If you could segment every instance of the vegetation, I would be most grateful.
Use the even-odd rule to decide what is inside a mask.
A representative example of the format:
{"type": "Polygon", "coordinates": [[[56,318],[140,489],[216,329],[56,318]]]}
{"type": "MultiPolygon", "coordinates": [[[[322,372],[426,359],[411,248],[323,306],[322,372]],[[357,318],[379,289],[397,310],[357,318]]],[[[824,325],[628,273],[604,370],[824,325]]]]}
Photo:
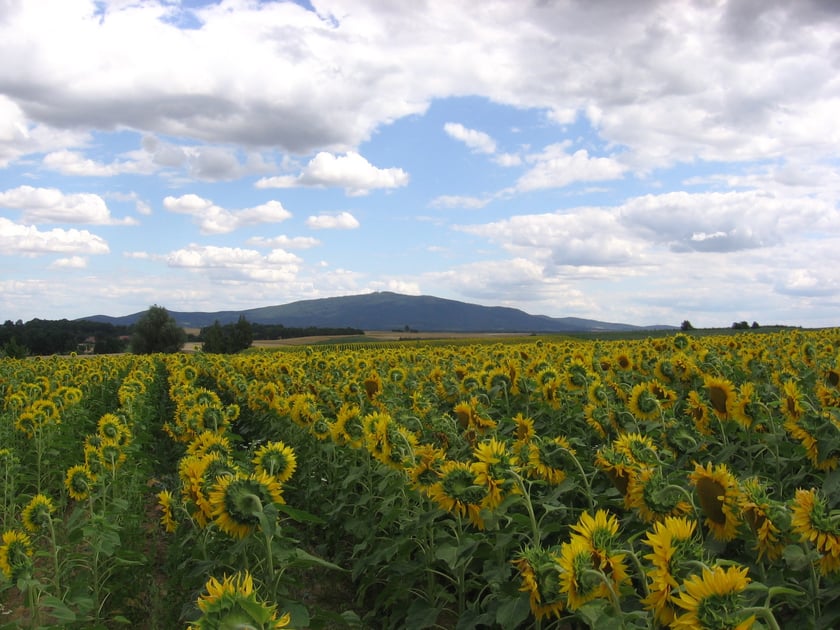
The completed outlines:
{"type": "Polygon", "coordinates": [[[73,352],[87,352],[99,354],[119,352],[124,351],[127,345],[128,328],[111,324],[80,320],[69,321],[65,319],[55,321],[34,319],[25,323],[19,320],[15,323],[8,319],[0,328],[0,345],[4,356],[20,358],[29,354],[36,355],[67,354],[73,352]]]}
{"type": "Polygon", "coordinates": [[[241,315],[237,323],[221,326],[217,320],[212,326],[201,329],[199,339],[203,342],[202,351],[211,353],[226,354],[234,354],[250,347],[253,341],[253,326],[241,315]]]}
{"type": "Polygon", "coordinates": [[[153,305],[136,323],[132,328],[132,332],[130,345],[133,353],[138,354],[171,353],[178,352],[186,341],[186,333],[163,306],[153,305]]]}
{"type": "Polygon", "coordinates": [[[760,332],[753,330],[714,337],[684,334],[615,341],[540,337],[513,343],[313,346],[282,353],[74,356],[0,360],[0,611],[0,628],[184,627],[325,628],[725,628],[838,627],[840,608],[840,330],[760,332]]]}

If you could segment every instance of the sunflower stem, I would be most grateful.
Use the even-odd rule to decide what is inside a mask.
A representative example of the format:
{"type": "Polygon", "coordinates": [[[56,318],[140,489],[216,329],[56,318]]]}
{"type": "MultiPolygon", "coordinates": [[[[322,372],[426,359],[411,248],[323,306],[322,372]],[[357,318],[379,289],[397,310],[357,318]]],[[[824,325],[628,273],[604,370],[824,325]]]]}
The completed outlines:
{"type": "Polygon", "coordinates": [[[742,610],[741,612],[745,614],[755,614],[761,616],[771,630],[780,630],[780,627],[771,610],[767,606],[761,607],[749,607],[742,610]]]}

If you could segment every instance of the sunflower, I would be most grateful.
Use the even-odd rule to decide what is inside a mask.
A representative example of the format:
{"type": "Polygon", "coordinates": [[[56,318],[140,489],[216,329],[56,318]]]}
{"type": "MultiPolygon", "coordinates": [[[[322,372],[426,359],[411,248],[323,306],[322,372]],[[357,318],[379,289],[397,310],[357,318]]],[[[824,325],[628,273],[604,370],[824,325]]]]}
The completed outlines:
{"type": "Polygon", "coordinates": [[[484,417],[480,403],[476,397],[472,397],[469,401],[462,401],[454,406],[453,410],[460,425],[463,430],[467,430],[471,429],[480,433],[484,433],[487,429],[494,429],[497,423],[490,418],[484,417]]]}
{"type": "Polygon", "coordinates": [[[230,440],[226,435],[221,435],[212,431],[202,431],[195,436],[189,443],[186,450],[186,454],[199,456],[211,453],[218,453],[227,458],[232,452],[230,440]]]}
{"type": "Polygon", "coordinates": [[[572,536],[570,540],[562,544],[558,561],[561,567],[560,582],[560,592],[565,594],[568,609],[574,611],[590,601],[601,598],[609,598],[609,589],[605,581],[605,576],[599,574],[597,561],[587,540],[579,536],[572,536]]]}
{"type": "Polygon", "coordinates": [[[280,441],[275,442],[268,442],[256,451],[252,460],[255,468],[255,472],[260,473],[264,472],[269,475],[275,477],[280,483],[284,483],[289,480],[295,471],[297,466],[297,461],[294,450],[280,441]]]}
{"type": "Polygon", "coordinates": [[[771,514],[772,505],[766,490],[758,478],[752,477],[743,481],[742,486],[742,494],[741,511],[744,521],[747,522],[756,539],[755,548],[758,552],[758,560],[765,556],[772,561],[780,558],[785,545],[781,538],[782,534],[780,529],[773,520],[771,514]]]}
{"type": "Polygon", "coordinates": [[[553,550],[534,547],[528,547],[519,553],[513,563],[519,573],[522,584],[519,590],[529,594],[529,602],[532,613],[538,620],[549,617],[560,617],[564,607],[564,600],[560,591],[561,570],[558,561],[557,553],[553,550]]]}
{"type": "Polygon", "coordinates": [[[551,485],[559,485],[567,476],[564,469],[573,465],[571,458],[575,453],[567,439],[561,435],[554,438],[538,437],[531,441],[528,447],[528,460],[526,470],[530,475],[546,482],[551,485]]]}
{"type": "Polygon", "coordinates": [[[615,434],[617,430],[617,425],[614,412],[608,406],[604,406],[600,404],[590,403],[584,406],[584,416],[586,423],[596,431],[601,439],[607,439],[615,434]]]}
{"type": "Polygon", "coordinates": [[[627,570],[624,564],[625,553],[616,553],[616,549],[620,546],[618,539],[619,522],[615,515],[610,514],[606,510],[598,509],[594,516],[586,512],[582,513],[577,523],[569,528],[574,532],[573,536],[579,536],[587,542],[591,550],[596,567],[613,580],[617,586],[627,580],[627,570]]]}
{"type": "Polygon", "coordinates": [[[820,563],[822,574],[833,573],[840,569],[840,526],[831,516],[826,500],[814,489],[809,490],[797,489],[791,510],[792,514],[791,521],[792,531],[798,534],[802,541],[812,543],[821,556],[820,563]]]}
{"type": "Polygon", "coordinates": [[[42,494],[36,494],[29,502],[22,512],[22,521],[26,530],[32,533],[38,533],[48,527],[51,520],[51,515],[55,508],[50,498],[42,494]]]}
{"type": "Polygon", "coordinates": [[[97,424],[97,434],[103,439],[110,439],[120,443],[127,428],[119,417],[111,413],[107,413],[100,418],[97,424]]]}
{"type": "Polygon", "coordinates": [[[788,421],[797,423],[804,413],[803,403],[804,397],[799,387],[795,381],[791,379],[784,382],[782,386],[782,394],[780,402],[780,407],[783,414],[788,421]]]}
{"type": "Polygon", "coordinates": [[[701,575],[691,575],[681,584],[681,591],[673,601],[686,612],[676,617],[671,627],[675,629],[694,630],[714,629],[749,630],[755,622],[755,615],[747,616],[742,611],[746,607],[742,594],[751,580],[747,575],[748,569],[744,567],[731,566],[725,569],[716,565],[713,569],[704,568],[701,575]]]}
{"type": "Polygon", "coordinates": [[[120,443],[110,439],[103,439],[96,451],[96,453],[101,465],[107,470],[111,472],[115,471],[126,461],[127,457],[123,447],[120,443]]]}
{"type": "Polygon", "coordinates": [[[698,392],[691,390],[687,396],[685,413],[690,417],[697,431],[701,434],[707,436],[711,436],[712,432],[710,425],[710,417],[707,406],[700,396],[698,392]]]}
{"type": "Polygon", "coordinates": [[[791,436],[799,440],[805,449],[807,457],[818,470],[829,471],[836,469],[840,461],[840,453],[837,448],[840,443],[840,423],[837,419],[836,410],[826,408],[819,416],[812,413],[803,413],[796,421],[789,417],[784,424],[791,436]]]}
{"type": "Polygon", "coordinates": [[[2,536],[2,545],[0,545],[0,570],[9,581],[15,582],[32,568],[32,558],[33,552],[31,540],[25,532],[18,530],[6,530],[2,536]]]}
{"type": "Polygon", "coordinates": [[[702,557],[702,546],[695,536],[696,522],[684,517],[667,517],[662,521],[653,523],[653,532],[647,532],[645,542],[652,552],[643,557],[652,563],[652,568],[646,572],[649,579],[648,588],[649,594],[641,601],[645,608],[653,611],[657,622],[666,626],[672,623],[676,615],[675,598],[679,588],[679,582],[687,577],[688,568],[691,566],[688,561],[699,561],[702,557]]]}
{"type": "Polygon", "coordinates": [[[166,532],[173,533],[177,530],[177,523],[174,519],[173,506],[174,497],[169,490],[163,490],[157,494],[158,500],[158,505],[161,512],[160,522],[163,526],[166,532]]]}
{"type": "Polygon", "coordinates": [[[215,630],[219,628],[251,628],[255,630],[275,630],[287,627],[291,620],[289,612],[278,618],[275,605],[261,602],[254,591],[253,580],[247,571],[224,577],[221,582],[212,576],[205,585],[206,594],[202,594],[196,602],[202,616],[190,626],[197,630],[215,630]]]}
{"type": "Polygon", "coordinates": [[[635,509],[642,521],[649,523],[662,520],[669,516],[682,516],[691,512],[692,506],[685,498],[682,492],[672,479],[666,476],[661,467],[649,467],[645,466],[637,469],[629,480],[625,497],[625,504],[628,508],[635,509]]]}
{"type": "Polygon", "coordinates": [[[488,493],[486,485],[478,483],[475,472],[469,463],[450,460],[444,463],[440,469],[440,479],[428,489],[429,497],[443,509],[461,517],[467,516],[478,529],[484,529],[484,522],[480,515],[481,505],[488,493]]]}
{"type": "Polygon", "coordinates": [[[618,451],[626,454],[631,461],[638,466],[652,466],[659,465],[660,459],[657,448],[652,439],[639,433],[622,433],[613,443],[613,447],[618,451]]]}
{"type": "Polygon", "coordinates": [[[745,382],[739,387],[737,397],[735,403],[732,408],[732,418],[747,430],[751,428],[756,419],[755,407],[757,398],[755,389],[755,385],[751,382],[745,382]]]}
{"type": "Polygon", "coordinates": [[[536,435],[533,418],[524,416],[520,411],[513,419],[515,430],[516,442],[523,444],[530,442],[536,435]]]}
{"type": "Polygon", "coordinates": [[[406,468],[407,473],[412,487],[428,497],[429,488],[438,480],[441,465],[446,461],[446,455],[444,450],[432,444],[420,444],[414,450],[414,463],[406,468]]]}
{"type": "Polygon", "coordinates": [[[713,468],[712,463],[708,462],[705,467],[695,462],[695,470],[689,475],[689,479],[696,489],[701,507],[706,517],[705,522],[712,534],[717,540],[725,542],[734,539],[741,521],[740,516],[741,512],[740,505],[743,500],[743,495],[737,480],[730,472],[726,465],[722,463],[713,468]]]}
{"type": "Polygon", "coordinates": [[[357,405],[349,403],[344,403],[340,408],[336,416],[335,421],[330,424],[331,438],[337,444],[342,445],[347,444],[354,448],[361,448],[364,443],[364,431],[361,419],[361,408],[357,405]]]}
{"type": "Polygon", "coordinates": [[[474,462],[470,465],[476,476],[476,483],[487,486],[487,494],[481,505],[490,510],[495,509],[502,502],[506,493],[515,492],[515,484],[512,472],[515,467],[514,459],[506,443],[494,437],[477,444],[473,452],[474,462]]]}
{"type": "Polygon", "coordinates": [[[635,462],[623,451],[616,448],[612,445],[599,448],[594,459],[595,466],[604,472],[616,488],[620,491],[622,495],[626,495],[630,479],[635,473],[637,466],[635,462]]]}
{"type": "Polygon", "coordinates": [[[65,486],[70,497],[78,501],[81,501],[89,497],[92,487],[97,479],[86,465],[75,465],[68,469],[65,478],[65,486]]]}
{"type": "Polygon", "coordinates": [[[735,387],[729,380],[704,374],[704,385],[707,390],[711,408],[715,415],[722,420],[729,419],[735,402],[735,387]]]}
{"type": "Polygon", "coordinates": [[[255,473],[247,476],[240,474],[229,474],[218,477],[215,484],[208,497],[212,510],[211,514],[216,525],[224,532],[233,538],[244,538],[256,530],[260,522],[259,514],[271,505],[285,503],[282,494],[282,487],[277,480],[264,473],[255,473]]]}

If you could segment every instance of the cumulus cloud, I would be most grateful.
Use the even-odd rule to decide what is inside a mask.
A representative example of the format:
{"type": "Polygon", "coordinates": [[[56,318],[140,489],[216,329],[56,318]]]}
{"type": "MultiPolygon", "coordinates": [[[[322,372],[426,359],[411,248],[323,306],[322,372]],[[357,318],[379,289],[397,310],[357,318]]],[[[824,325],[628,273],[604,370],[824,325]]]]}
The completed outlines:
{"type": "Polygon", "coordinates": [[[71,256],[73,257],[59,258],[50,264],[50,268],[59,269],[84,269],[87,265],[87,258],[80,256],[71,256]]]}
{"type": "Polygon", "coordinates": [[[136,220],[129,218],[119,220],[113,218],[104,200],[98,195],[90,193],[76,193],[66,194],[55,188],[40,188],[24,185],[0,193],[0,206],[20,210],[24,221],[31,223],[69,223],[103,225],[134,225],[136,220]]]}
{"type": "Polygon", "coordinates": [[[109,248],[104,239],[85,230],[71,229],[67,230],[58,228],[46,231],[40,231],[34,226],[23,225],[15,223],[0,216],[0,250],[4,256],[23,255],[37,255],[50,253],[73,254],[109,254],[109,248]]]}
{"type": "Polygon", "coordinates": [[[586,149],[580,149],[571,154],[566,151],[567,144],[554,144],[545,148],[541,153],[528,156],[526,161],[533,164],[530,170],[520,177],[515,185],[518,191],[528,191],[551,188],[560,188],[578,182],[613,180],[621,178],[627,167],[612,157],[591,157],[586,149]]]}
{"type": "Polygon", "coordinates": [[[286,235],[281,235],[274,237],[261,237],[261,236],[249,238],[246,243],[253,246],[263,248],[300,249],[309,249],[320,245],[320,241],[312,237],[290,237],[286,235]]]}
{"type": "Polygon", "coordinates": [[[245,226],[266,223],[278,223],[286,220],[292,216],[290,212],[284,208],[280,202],[273,200],[251,208],[236,210],[227,210],[215,204],[210,200],[198,196],[194,194],[187,194],[179,197],[167,196],[163,201],[163,205],[168,211],[192,216],[203,234],[222,234],[231,232],[245,226]]]}
{"type": "Polygon", "coordinates": [[[489,197],[481,198],[470,196],[446,195],[441,195],[433,199],[429,204],[431,207],[448,209],[452,208],[479,209],[484,207],[493,200],[489,197]]]}
{"type": "Polygon", "coordinates": [[[374,166],[358,153],[352,151],[340,157],[327,152],[317,153],[298,176],[277,176],[260,179],[255,185],[259,188],[329,187],[342,187],[351,196],[367,195],[372,189],[396,188],[408,185],[409,175],[400,168],[391,168],[381,169],[374,166]]]}
{"type": "Polygon", "coordinates": [[[337,214],[324,214],[308,217],[306,221],[307,226],[313,229],[357,229],[360,225],[358,221],[350,212],[343,211],[337,214]]]}
{"type": "Polygon", "coordinates": [[[181,268],[210,275],[221,280],[245,280],[257,282],[282,282],[294,280],[299,270],[301,261],[297,256],[279,249],[272,250],[266,256],[255,250],[231,247],[204,246],[191,243],[189,246],[169,253],[166,257],[166,264],[173,268],[181,268]]]}
{"type": "Polygon", "coordinates": [[[465,127],[459,123],[447,122],[444,126],[444,131],[451,137],[462,142],[473,151],[479,153],[492,154],[496,152],[496,143],[491,136],[483,132],[465,127]]]}

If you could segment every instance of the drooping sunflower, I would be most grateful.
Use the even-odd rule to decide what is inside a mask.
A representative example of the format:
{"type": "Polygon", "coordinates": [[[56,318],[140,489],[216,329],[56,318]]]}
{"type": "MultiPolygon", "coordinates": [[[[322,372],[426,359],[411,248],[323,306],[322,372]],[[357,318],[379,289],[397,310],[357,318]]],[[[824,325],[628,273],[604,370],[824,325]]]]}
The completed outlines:
{"type": "Polygon", "coordinates": [[[70,497],[78,501],[84,500],[88,498],[96,479],[87,466],[81,464],[70,467],[67,471],[65,478],[65,486],[70,497]]]}
{"type": "Polygon", "coordinates": [[[572,536],[569,542],[564,542],[561,546],[559,561],[561,567],[560,582],[560,592],[565,594],[567,608],[573,612],[591,600],[609,597],[609,589],[602,576],[598,575],[599,570],[596,559],[588,542],[580,536],[572,536]]]}
{"type": "Polygon", "coordinates": [[[757,477],[752,477],[742,481],[742,494],[741,511],[744,520],[749,526],[756,540],[755,547],[760,561],[765,555],[771,562],[781,557],[785,544],[781,530],[774,521],[771,513],[773,506],[771,500],[765,487],[757,477]]]}
{"type": "Polygon", "coordinates": [[[20,530],[12,529],[4,532],[2,536],[2,545],[0,545],[0,571],[10,582],[15,582],[23,575],[32,569],[32,560],[33,550],[31,541],[28,535],[20,530]]]}
{"type": "Polygon", "coordinates": [[[587,424],[595,430],[602,439],[607,439],[614,435],[618,429],[615,414],[609,406],[605,406],[598,404],[590,403],[584,406],[584,417],[587,424]]]}
{"type": "Polygon", "coordinates": [[[689,479],[696,489],[701,507],[706,517],[705,522],[712,534],[717,540],[726,542],[735,539],[741,520],[741,513],[740,506],[743,500],[743,495],[737,480],[723,462],[714,467],[709,461],[706,466],[695,463],[695,470],[689,475],[689,479]]]}
{"type": "Polygon", "coordinates": [[[340,408],[336,416],[335,421],[330,424],[331,438],[335,443],[340,445],[347,444],[354,448],[361,448],[364,442],[364,430],[361,419],[361,409],[358,405],[351,403],[344,403],[340,408]]]}
{"type": "Polygon", "coordinates": [[[484,529],[484,522],[480,514],[481,506],[487,495],[487,489],[485,485],[478,483],[475,472],[469,463],[450,460],[441,465],[439,480],[428,489],[429,497],[439,505],[442,509],[462,517],[467,516],[472,524],[479,529],[484,529]]]}
{"type": "Polygon", "coordinates": [[[297,459],[293,449],[280,441],[275,442],[269,442],[260,447],[255,453],[252,461],[257,473],[265,473],[276,478],[280,483],[284,483],[289,480],[295,471],[297,466],[297,459]]]}
{"type": "Polygon", "coordinates": [[[193,622],[191,628],[198,630],[217,630],[221,628],[251,628],[255,630],[276,630],[287,627],[291,620],[289,612],[278,618],[275,604],[270,604],[259,600],[254,590],[253,579],[248,571],[224,577],[221,582],[212,576],[205,585],[206,594],[202,594],[196,602],[202,615],[197,621],[193,622]]]}
{"type": "Polygon", "coordinates": [[[660,458],[657,447],[649,436],[646,436],[639,433],[622,433],[613,443],[614,449],[627,455],[634,464],[638,466],[655,466],[660,464],[660,458]]]}
{"type": "Polygon", "coordinates": [[[516,467],[515,460],[508,446],[505,442],[494,437],[477,443],[473,451],[474,461],[471,466],[476,475],[476,483],[485,485],[488,492],[481,506],[493,511],[510,492],[517,492],[513,476],[513,472],[516,467]]]}
{"type": "Polygon", "coordinates": [[[736,397],[734,385],[727,379],[704,374],[704,386],[706,387],[711,408],[714,414],[721,420],[725,420],[730,418],[736,397]]]}
{"type": "Polygon", "coordinates": [[[166,532],[170,533],[174,533],[177,529],[178,524],[174,517],[174,513],[173,506],[174,498],[172,494],[169,490],[164,490],[157,493],[158,501],[158,506],[161,512],[160,521],[166,532]]]}
{"type": "Polygon", "coordinates": [[[219,476],[208,497],[212,510],[211,514],[216,525],[224,532],[233,538],[244,538],[256,530],[259,525],[260,520],[258,515],[266,510],[271,504],[284,504],[281,484],[275,479],[264,473],[260,474],[254,473],[250,475],[230,474],[219,476]]]}
{"type": "Polygon", "coordinates": [[[551,485],[559,485],[567,476],[566,469],[573,465],[571,458],[575,453],[567,439],[561,435],[553,438],[543,437],[537,437],[528,444],[528,459],[525,471],[530,477],[543,480],[551,485]]]}
{"type": "Polygon", "coordinates": [[[648,580],[648,595],[641,601],[645,609],[653,611],[657,623],[667,626],[672,623],[676,615],[675,603],[674,599],[679,588],[679,583],[689,575],[692,566],[688,561],[699,561],[702,557],[701,543],[695,538],[696,521],[683,517],[667,517],[662,521],[654,522],[652,531],[647,532],[645,542],[651,548],[651,553],[644,556],[653,566],[647,572],[648,580]]]}
{"type": "Polygon", "coordinates": [[[96,451],[97,456],[104,469],[113,472],[119,468],[127,459],[127,455],[124,448],[119,442],[109,439],[103,439],[96,451]]]}
{"type": "Polygon", "coordinates": [[[41,532],[48,528],[52,513],[55,509],[52,500],[44,494],[36,494],[28,503],[21,513],[22,521],[25,529],[34,534],[41,532]]]}
{"type": "Polygon", "coordinates": [[[539,620],[552,617],[560,617],[564,607],[564,600],[560,591],[561,570],[557,550],[529,547],[519,553],[513,563],[519,573],[522,584],[519,590],[529,594],[529,605],[534,616],[539,620]]]}
{"type": "Polygon", "coordinates": [[[615,448],[614,445],[599,447],[594,460],[594,465],[606,475],[621,494],[626,496],[630,479],[634,475],[638,465],[623,451],[615,448]]]}
{"type": "Polygon", "coordinates": [[[820,563],[821,572],[825,575],[840,570],[840,525],[831,516],[826,499],[814,488],[809,490],[797,489],[791,508],[791,527],[793,532],[799,535],[801,541],[812,543],[821,556],[820,563]]]}
{"type": "Polygon", "coordinates": [[[747,575],[748,571],[746,567],[731,566],[725,569],[716,565],[713,569],[704,568],[701,575],[690,575],[681,585],[681,591],[674,600],[677,605],[685,611],[674,619],[671,627],[680,630],[749,630],[755,622],[755,616],[743,613],[746,606],[742,594],[751,580],[747,575]]]}
{"type": "Polygon", "coordinates": [[[650,390],[647,383],[643,382],[637,384],[632,388],[627,405],[629,410],[637,419],[644,420],[653,420],[659,418],[661,409],[658,401],[656,397],[650,390]]]}
{"type": "Polygon", "coordinates": [[[641,520],[647,523],[663,520],[669,516],[683,516],[691,512],[692,507],[676,484],[674,479],[669,478],[660,466],[652,467],[643,466],[635,470],[628,483],[627,492],[625,496],[625,504],[628,508],[635,509],[641,520]]]}
{"type": "Polygon", "coordinates": [[[230,440],[226,435],[220,434],[213,431],[202,431],[195,436],[189,443],[185,452],[189,455],[201,456],[210,453],[218,453],[227,458],[232,452],[230,440]]]}
{"type": "Polygon", "coordinates": [[[752,382],[745,382],[740,385],[735,403],[732,409],[732,415],[733,419],[746,429],[750,429],[756,421],[756,416],[755,407],[757,398],[755,386],[752,382]]]}
{"type": "Polygon", "coordinates": [[[625,554],[617,551],[621,545],[618,539],[619,523],[616,516],[603,509],[598,509],[594,516],[587,512],[582,513],[577,523],[569,528],[574,532],[573,536],[579,536],[587,542],[593,554],[593,560],[596,567],[612,580],[617,586],[628,580],[627,569],[624,563],[625,554]]]}
{"type": "Polygon", "coordinates": [[[796,381],[792,379],[785,381],[782,386],[782,391],[780,403],[780,409],[787,421],[794,423],[799,421],[805,411],[803,406],[804,398],[803,394],[796,381]]]}
{"type": "Polygon", "coordinates": [[[122,444],[125,436],[130,436],[128,428],[119,417],[112,413],[107,413],[99,418],[97,425],[97,433],[101,439],[109,439],[122,444]]]}
{"type": "Polygon", "coordinates": [[[691,390],[686,399],[686,405],[685,412],[691,419],[696,429],[700,434],[708,436],[712,435],[712,431],[710,427],[710,417],[707,405],[704,402],[697,391],[691,390]]]}
{"type": "Polygon", "coordinates": [[[441,467],[446,460],[446,454],[443,449],[432,444],[420,444],[414,450],[414,463],[405,468],[412,487],[423,494],[429,497],[429,489],[438,481],[441,467]]]}
{"type": "Polygon", "coordinates": [[[453,410],[460,425],[463,430],[472,430],[478,433],[483,433],[496,427],[496,422],[488,417],[477,397],[473,397],[466,401],[462,401],[455,405],[453,410]]]}

